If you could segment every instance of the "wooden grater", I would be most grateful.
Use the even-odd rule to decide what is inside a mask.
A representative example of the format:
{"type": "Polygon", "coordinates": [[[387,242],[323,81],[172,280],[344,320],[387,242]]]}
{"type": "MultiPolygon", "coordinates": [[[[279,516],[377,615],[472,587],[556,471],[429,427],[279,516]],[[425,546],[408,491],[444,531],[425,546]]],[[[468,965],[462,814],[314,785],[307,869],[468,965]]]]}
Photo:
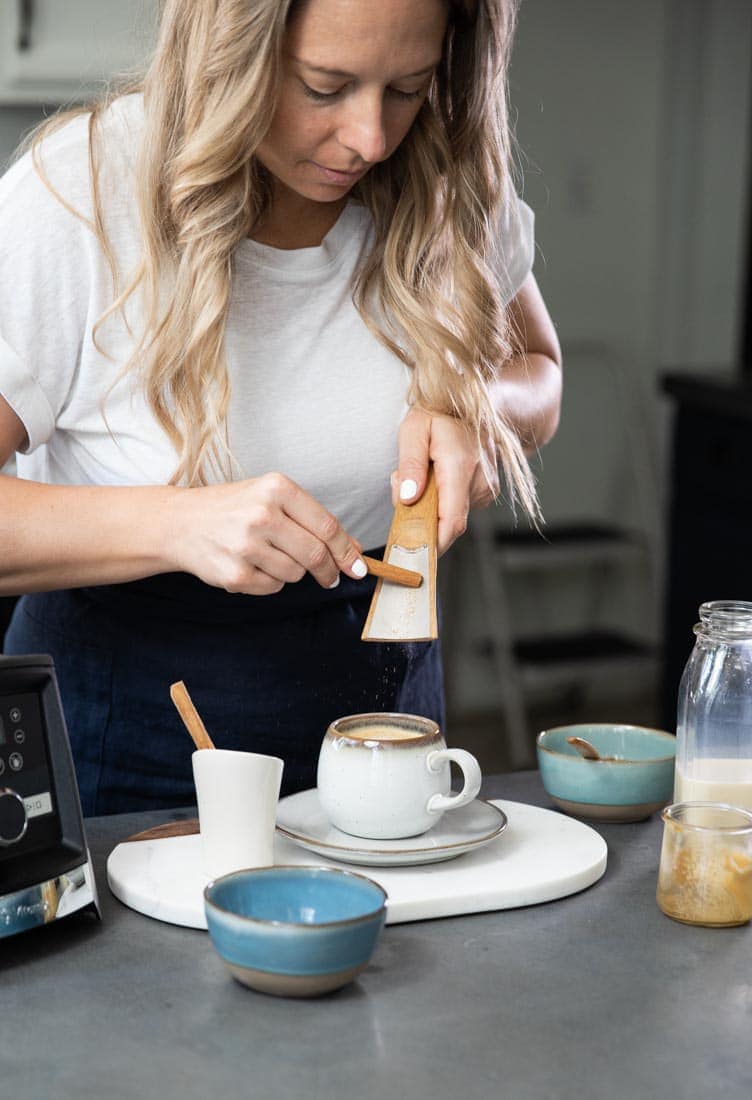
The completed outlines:
{"type": "Polygon", "coordinates": [[[434,471],[431,464],[423,494],[415,504],[397,503],[384,554],[384,562],[421,573],[424,582],[417,588],[407,588],[382,578],[378,580],[361,638],[365,641],[429,641],[438,637],[436,600],[437,560],[438,495],[434,471]]]}

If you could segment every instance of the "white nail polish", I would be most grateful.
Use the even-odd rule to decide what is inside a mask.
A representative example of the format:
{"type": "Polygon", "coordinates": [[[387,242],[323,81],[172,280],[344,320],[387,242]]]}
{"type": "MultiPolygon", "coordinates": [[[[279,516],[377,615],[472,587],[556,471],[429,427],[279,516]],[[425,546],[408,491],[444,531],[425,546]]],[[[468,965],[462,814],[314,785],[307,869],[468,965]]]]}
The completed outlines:
{"type": "Polygon", "coordinates": [[[355,560],[352,566],[352,571],[356,577],[361,578],[365,577],[367,573],[367,565],[359,558],[355,560]]]}
{"type": "Polygon", "coordinates": [[[416,481],[412,479],[406,479],[401,483],[400,490],[400,498],[403,502],[411,499],[416,495],[418,486],[416,481]]]}
{"type": "Polygon", "coordinates": [[[328,589],[333,589],[337,587],[340,583],[340,575],[338,574],[334,582],[328,586],[327,585],[328,589]]]}

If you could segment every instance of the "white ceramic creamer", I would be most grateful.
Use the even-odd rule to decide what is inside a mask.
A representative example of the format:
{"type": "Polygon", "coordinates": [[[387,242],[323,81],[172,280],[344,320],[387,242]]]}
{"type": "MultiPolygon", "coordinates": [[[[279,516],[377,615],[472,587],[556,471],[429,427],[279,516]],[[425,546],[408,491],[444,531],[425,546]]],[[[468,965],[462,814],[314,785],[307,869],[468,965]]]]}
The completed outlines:
{"type": "Polygon", "coordinates": [[[277,807],[284,764],[280,758],[248,752],[216,749],[202,749],[193,752],[192,761],[199,817],[202,858],[205,872],[212,879],[240,869],[270,866],[274,864],[273,848],[277,807]]]}
{"type": "Polygon", "coordinates": [[[351,835],[375,839],[392,839],[420,835],[436,824],[444,812],[464,806],[478,795],[481,783],[481,771],[477,760],[466,750],[447,747],[438,725],[430,719],[411,715],[391,713],[371,713],[344,717],[332,722],[324,738],[319,755],[317,781],[319,798],[323,809],[334,826],[351,835]],[[450,794],[450,760],[462,769],[465,784],[458,794],[450,794]]]}

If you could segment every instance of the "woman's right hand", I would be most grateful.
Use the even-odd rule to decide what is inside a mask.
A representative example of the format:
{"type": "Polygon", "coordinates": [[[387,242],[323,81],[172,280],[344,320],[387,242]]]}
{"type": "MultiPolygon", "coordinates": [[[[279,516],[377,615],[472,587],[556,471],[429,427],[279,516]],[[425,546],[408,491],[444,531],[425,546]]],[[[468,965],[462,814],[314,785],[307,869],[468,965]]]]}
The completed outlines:
{"type": "Polygon", "coordinates": [[[308,571],[323,588],[335,588],[341,571],[358,580],[367,574],[359,544],[346,533],[335,517],[296,483],[280,473],[269,473],[260,477],[232,483],[179,490],[173,499],[175,514],[173,556],[177,569],[192,573],[207,583],[234,593],[264,595],[278,592],[285,584],[299,581],[308,571]]]}
{"type": "MultiPolygon", "coordinates": [[[[302,488],[282,474],[270,473],[255,479],[197,488],[181,488],[167,485],[125,486],[47,485],[10,476],[0,476],[0,596],[91,585],[117,584],[176,570],[190,572],[209,584],[234,592],[258,595],[277,593],[286,583],[298,581],[309,571],[322,587],[335,587],[341,570],[356,579],[367,575],[359,544],[345,532],[335,517],[302,488]]],[[[0,465],[25,443],[25,427],[6,401],[0,396],[0,465]]]]}

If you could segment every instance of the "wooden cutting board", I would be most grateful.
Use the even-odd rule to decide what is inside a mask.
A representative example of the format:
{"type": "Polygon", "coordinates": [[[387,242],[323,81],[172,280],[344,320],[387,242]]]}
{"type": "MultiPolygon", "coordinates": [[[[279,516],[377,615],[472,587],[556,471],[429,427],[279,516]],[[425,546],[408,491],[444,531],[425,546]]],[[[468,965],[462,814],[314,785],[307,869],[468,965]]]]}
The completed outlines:
{"type": "MultiPolygon", "coordinates": [[[[555,900],[579,891],[598,881],[606,871],[607,848],[604,840],[593,828],[563,814],[520,803],[493,799],[508,817],[508,826],[500,836],[483,847],[449,861],[422,866],[360,868],[311,854],[279,835],[274,839],[276,864],[330,866],[359,871],[381,884],[388,894],[387,923],[397,923],[476,912],[499,910],[555,900]]],[[[202,893],[208,879],[201,869],[198,833],[186,831],[197,823],[180,822],[175,835],[147,836],[137,842],[122,841],[110,854],[107,865],[108,884],[114,896],[139,913],[167,922],[194,928],[206,928],[202,893]]]]}

